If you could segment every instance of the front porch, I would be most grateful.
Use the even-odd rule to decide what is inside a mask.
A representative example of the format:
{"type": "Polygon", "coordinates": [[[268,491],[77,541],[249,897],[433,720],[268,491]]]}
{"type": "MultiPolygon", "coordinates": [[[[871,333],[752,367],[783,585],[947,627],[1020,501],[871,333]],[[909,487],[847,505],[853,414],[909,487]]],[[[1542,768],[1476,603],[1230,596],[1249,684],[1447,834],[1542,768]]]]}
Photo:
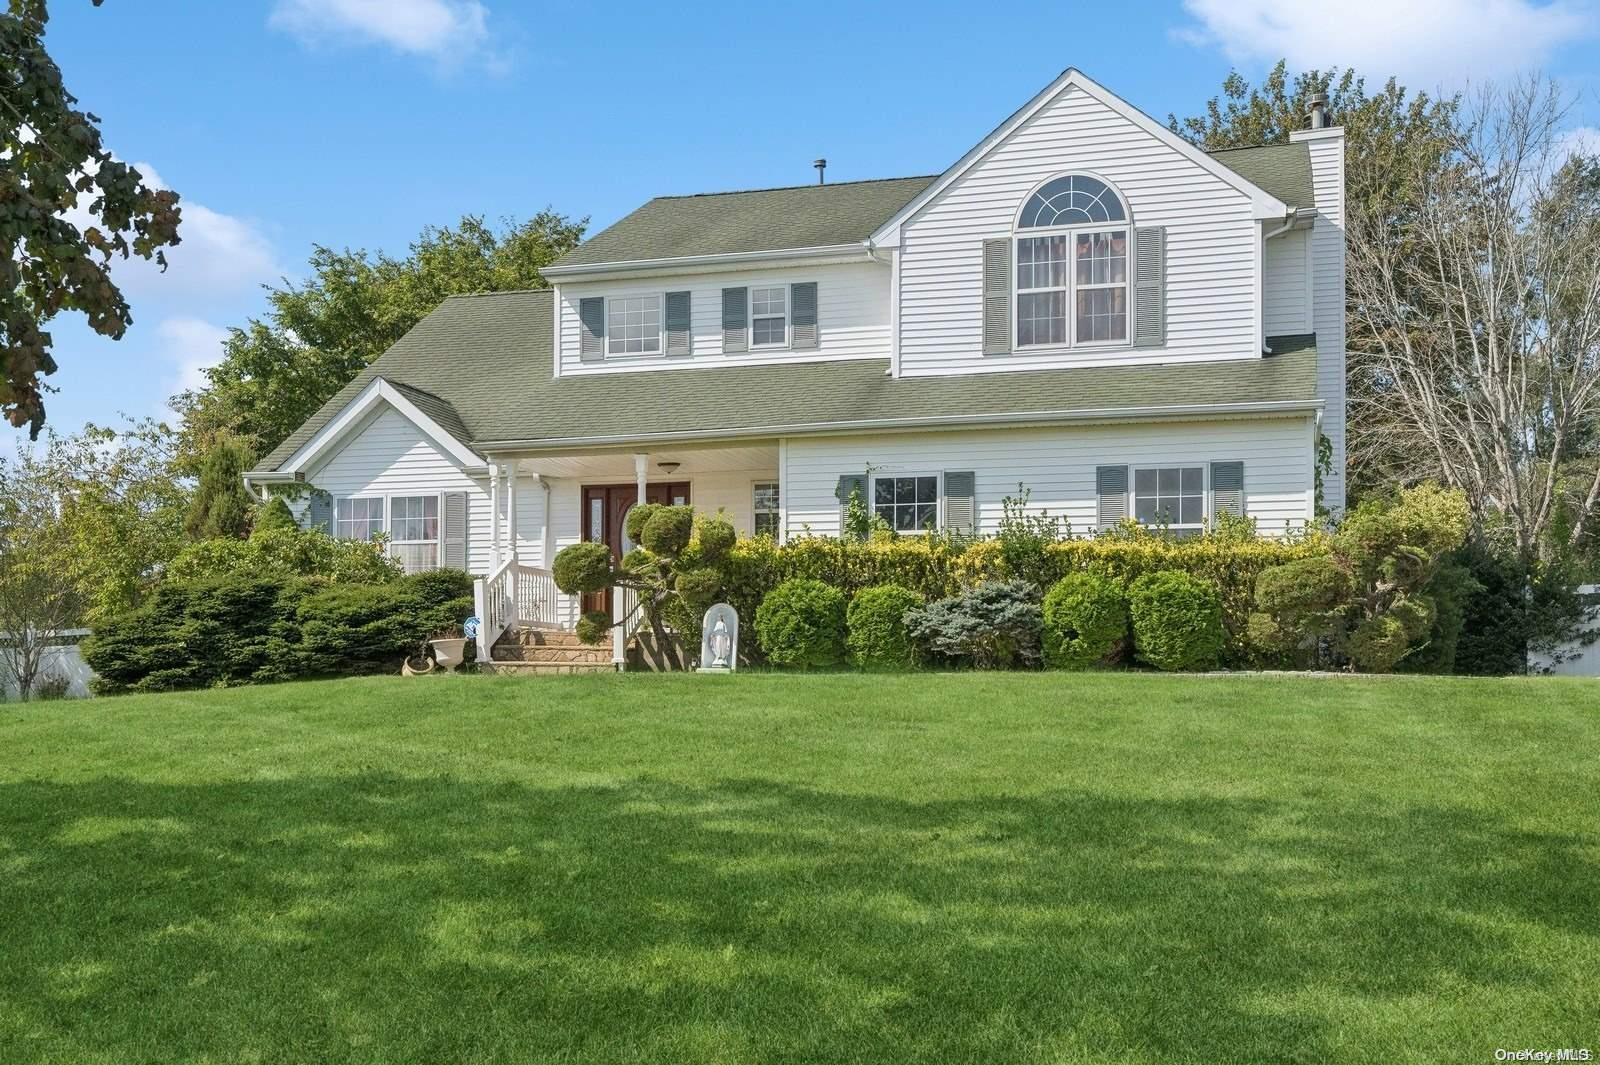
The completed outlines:
{"type": "Polygon", "coordinates": [[[688,504],[705,513],[723,512],[743,535],[781,530],[780,448],[776,440],[715,446],[569,453],[527,453],[490,456],[488,572],[475,585],[479,662],[503,665],[526,661],[553,665],[572,658],[570,640],[541,642],[522,633],[571,633],[584,610],[606,610],[615,622],[608,658],[580,654],[588,668],[623,669],[640,618],[633,592],[615,588],[607,601],[584,602],[558,591],[550,567],[561,548],[585,540],[607,543],[619,560],[632,547],[623,528],[628,510],[643,502],[688,504]],[[529,650],[558,643],[567,649],[558,654],[529,650]],[[517,660],[507,657],[519,648],[517,660]],[[504,639],[501,654],[494,649],[504,639]]]}

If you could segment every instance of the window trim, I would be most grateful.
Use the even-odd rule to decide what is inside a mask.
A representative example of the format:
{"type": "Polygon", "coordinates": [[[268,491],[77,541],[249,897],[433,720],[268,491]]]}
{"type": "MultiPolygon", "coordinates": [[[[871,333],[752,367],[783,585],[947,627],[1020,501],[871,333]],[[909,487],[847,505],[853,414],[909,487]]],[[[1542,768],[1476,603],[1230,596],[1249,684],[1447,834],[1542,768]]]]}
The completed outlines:
{"type": "MultiPolygon", "coordinates": [[[[1079,351],[1116,351],[1134,348],[1135,237],[1136,220],[1129,200],[1116,183],[1093,170],[1074,169],[1050,175],[1029,189],[1019,203],[1012,220],[1009,272],[1010,276],[1011,326],[1010,349],[1013,354],[1025,354],[1079,351]],[[1076,237],[1083,233],[1110,232],[1118,229],[1124,230],[1126,269],[1126,278],[1123,284],[1125,312],[1124,338],[1120,340],[1078,341],[1076,237]],[[1064,236],[1068,243],[1065,288],[1028,289],[1026,293],[1065,291],[1066,343],[1021,344],[1018,338],[1020,327],[1020,272],[1017,261],[1019,242],[1030,237],[1064,236]],[[1069,176],[1085,176],[1100,182],[1120,201],[1125,218],[1121,221],[1091,222],[1060,226],[1021,227],[1022,214],[1035,194],[1050,182],[1069,176]]],[[[1088,290],[1114,290],[1115,285],[1089,285],[1088,290]]]]}
{"type": "Polygon", "coordinates": [[[1143,528],[1162,529],[1175,533],[1204,533],[1210,529],[1213,516],[1211,481],[1211,460],[1198,461],[1179,461],[1161,464],[1130,465],[1127,498],[1127,515],[1143,528]],[[1198,467],[1201,472],[1201,492],[1202,518],[1200,523],[1169,523],[1164,526],[1140,522],[1137,517],[1137,482],[1139,471],[1149,471],[1194,469],[1198,467]]]}
{"type": "MultiPolygon", "coordinates": [[[[434,570],[443,568],[443,553],[445,525],[446,493],[436,492],[383,492],[334,497],[334,522],[335,538],[348,540],[353,538],[338,536],[338,511],[340,503],[355,500],[381,500],[383,504],[383,516],[380,534],[385,537],[385,557],[400,561],[392,552],[397,545],[415,546],[432,543],[435,549],[434,570]],[[436,499],[436,536],[431,540],[416,540],[398,541],[393,538],[394,501],[398,499],[430,499],[436,499]]],[[[361,542],[372,542],[370,538],[361,542]]]]}
{"type": "Polygon", "coordinates": [[[610,360],[651,359],[666,356],[666,323],[665,290],[659,291],[639,291],[614,293],[603,296],[603,311],[605,324],[604,347],[604,359],[610,360]],[[613,352],[611,348],[614,335],[611,326],[612,301],[622,299],[655,299],[657,314],[656,350],[635,352],[613,352]]]}
{"type": "Polygon", "coordinates": [[[793,331],[792,282],[756,284],[752,282],[746,284],[747,320],[747,348],[749,352],[787,350],[792,346],[793,331]],[[782,289],[784,296],[784,312],[782,316],[767,314],[760,317],[767,319],[782,317],[784,321],[784,340],[779,343],[757,343],[755,339],[756,314],[755,309],[755,291],[759,289],[782,289]]]}
{"type": "MultiPolygon", "coordinates": [[[[868,478],[866,503],[873,517],[877,517],[876,484],[881,480],[913,479],[930,478],[935,479],[934,522],[932,529],[922,527],[912,530],[895,530],[898,536],[921,536],[933,532],[937,533],[945,529],[944,510],[945,491],[943,473],[923,470],[911,471],[883,471],[873,470],[868,478]]],[[[903,504],[890,504],[897,507],[903,504]]],[[[912,506],[920,505],[913,502],[912,506]]]]}
{"type": "Polygon", "coordinates": [[[781,482],[777,477],[752,480],[751,485],[752,517],[751,526],[751,536],[760,535],[757,518],[764,514],[772,514],[776,527],[772,535],[774,540],[781,542],[783,527],[783,495],[781,482]],[[756,490],[770,485],[777,492],[777,505],[770,509],[762,509],[756,506],[756,490]]]}

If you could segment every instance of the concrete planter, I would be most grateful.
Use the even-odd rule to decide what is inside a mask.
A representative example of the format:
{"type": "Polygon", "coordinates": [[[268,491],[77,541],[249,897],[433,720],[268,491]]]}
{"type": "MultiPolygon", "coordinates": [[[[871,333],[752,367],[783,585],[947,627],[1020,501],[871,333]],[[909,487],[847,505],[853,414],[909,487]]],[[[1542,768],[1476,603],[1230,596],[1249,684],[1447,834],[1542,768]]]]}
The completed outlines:
{"type": "Polygon", "coordinates": [[[431,640],[430,644],[434,653],[435,659],[439,666],[447,670],[453,670],[462,664],[465,656],[465,648],[468,641],[464,638],[445,638],[431,640]]]}

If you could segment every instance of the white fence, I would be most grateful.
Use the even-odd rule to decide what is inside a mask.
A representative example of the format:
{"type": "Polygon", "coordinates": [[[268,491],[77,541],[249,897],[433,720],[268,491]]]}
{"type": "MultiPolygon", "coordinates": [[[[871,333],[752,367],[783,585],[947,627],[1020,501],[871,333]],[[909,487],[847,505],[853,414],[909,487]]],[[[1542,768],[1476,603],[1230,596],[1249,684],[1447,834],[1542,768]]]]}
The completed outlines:
{"type": "MultiPolygon", "coordinates": [[[[1555,662],[1537,655],[1530,655],[1529,665],[1531,672],[1548,672],[1559,675],[1600,677],[1600,640],[1586,646],[1572,644],[1560,649],[1556,657],[1561,660],[1555,662]]],[[[1587,607],[1586,627],[1600,626],[1600,585],[1581,585],[1578,592],[1587,607]]]]}
{"type": "MultiPolygon", "coordinates": [[[[43,654],[36,685],[56,676],[64,677],[68,680],[67,696],[74,698],[85,698],[92,694],[90,686],[94,674],[79,652],[78,643],[90,633],[89,629],[65,630],[53,638],[43,654]]],[[[0,694],[6,700],[15,700],[19,694],[9,666],[0,662],[0,694]]],[[[10,633],[0,633],[0,656],[7,656],[10,643],[10,633]]]]}

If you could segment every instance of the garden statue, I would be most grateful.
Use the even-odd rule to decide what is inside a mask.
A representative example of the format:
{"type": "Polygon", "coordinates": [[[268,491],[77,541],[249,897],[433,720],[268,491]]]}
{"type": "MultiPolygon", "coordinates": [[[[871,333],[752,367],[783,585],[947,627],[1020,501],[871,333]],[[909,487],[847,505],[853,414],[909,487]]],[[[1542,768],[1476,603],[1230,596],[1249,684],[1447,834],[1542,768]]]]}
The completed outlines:
{"type": "Polygon", "coordinates": [[[706,612],[702,624],[702,651],[699,672],[718,673],[732,672],[736,668],[738,631],[738,618],[734,609],[726,603],[720,603],[713,606],[706,612]]]}

